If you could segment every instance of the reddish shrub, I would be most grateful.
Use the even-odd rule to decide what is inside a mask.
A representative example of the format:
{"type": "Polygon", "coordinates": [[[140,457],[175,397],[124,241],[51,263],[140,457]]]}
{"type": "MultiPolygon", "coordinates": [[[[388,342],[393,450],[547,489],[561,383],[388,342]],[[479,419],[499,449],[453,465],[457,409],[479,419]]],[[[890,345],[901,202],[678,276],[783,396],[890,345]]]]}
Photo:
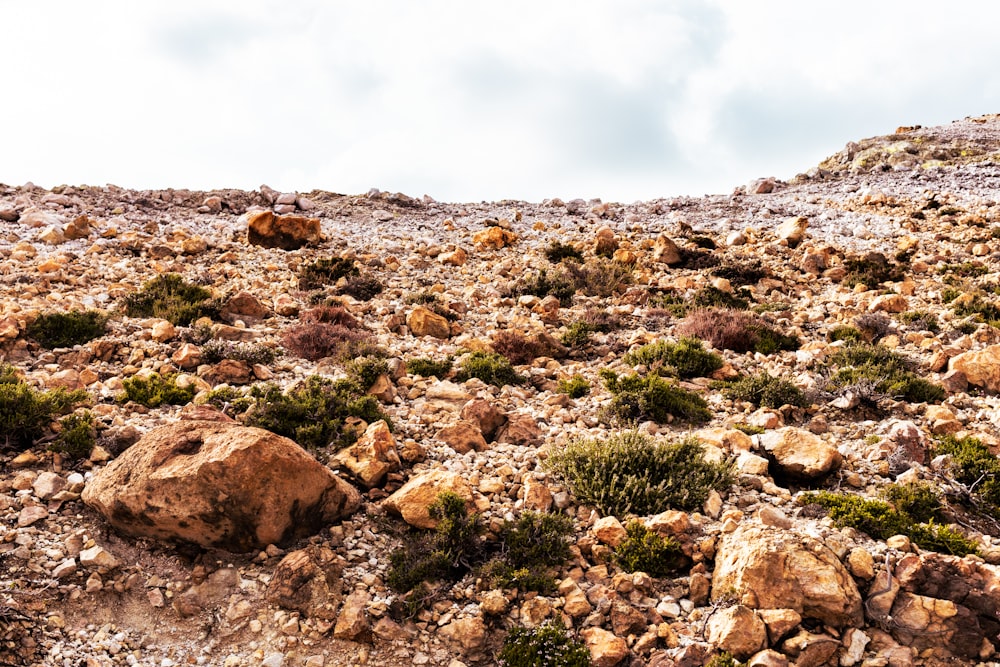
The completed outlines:
{"type": "Polygon", "coordinates": [[[782,334],[750,312],[726,309],[700,309],[691,312],[679,326],[678,333],[683,336],[693,336],[708,341],[717,349],[726,349],[738,352],[754,351],[767,354],[780,350],[798,350],[799,342],[797,338],[782,334]]]}
{"type": "Polygon", "coordinates": [[[543,347],[538,341],[529,339],[521,333],[514,331],[506,330],[498,333],[493,337],[492,344],[494,350],[508,359],[512,364],[527,364],[545,353],[543,347]]]}
{"type": "MultiPolygon", "coordinates": [[[[350,352],[369,339],[370,334],[357,326],[353,328],[339,324],[333,324],[322,322],[317,322],[293,326],[286,330],[282,337],[282,346],[293,355],[314,361],[326,357],[334,356],[338,357],[351,356],[350,352]]],[[[357,322],[352,316],[350,319],[357,322]]]]}
{"type": "Polygon", "coordinates": [[[349,329],[360,329],[364,327],[361,323],[342,307],[338,306],[322,306],[306,311],[302,314],[301,319],[304,323],[320,323],[336,325],[349,329]]]}

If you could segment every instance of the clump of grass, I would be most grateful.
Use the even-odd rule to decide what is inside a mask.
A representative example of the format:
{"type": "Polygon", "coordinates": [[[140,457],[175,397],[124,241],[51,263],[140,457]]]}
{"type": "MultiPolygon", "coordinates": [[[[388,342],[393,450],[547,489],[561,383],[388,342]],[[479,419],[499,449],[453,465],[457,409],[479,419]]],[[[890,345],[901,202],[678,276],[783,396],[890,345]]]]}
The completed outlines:
{"type": "Polygon", "coordinates": [[[303,323],[289,327],[282,333],[282,345],[293,355],[313,361],[326,357],[336,357],[342,359],[354,358],[365,353],[365,346],[370,339],[370,334],[357,319],[340,306],[322,306],[303,312],[301,319],[303,323]]]}
{"type": "Polygon", "coordinates": [[[360,434],[352,421],[358,419],[367,424],[383,419],[392,427],[391,419],[380,408],[377,399],[364,393],[368,387],[363,387],[353,378],[336,380],[314,375],[309,377],[300,385],[283,392],[277,384],[254,385],[248,395],[250,401],[242,420],[246,425],[263,428],[296,441],[301,447],[309,449],[321,449],[331,446],[339,449],[353,444],[360,434]]]}
{"type": "Polygon", "coordinates": [[[701,340],[691,337],[684,337],[677,342],[659,341],[645,345],[625,355],[623,359],[625,364],[646,366],[650,372],[683,378],[706,377],[723,366],[723,360],[719,355],[705,350],[701,340]]]}
{"type": "Polygon", "coordinates": [[[499,664],[503,667],[590,667],[592,663],[590,651],[585,644],[571,638],[560,621],[551,622],[547,621],[534,628],[514,627],[508,634],[499,655],[499,664]]]}
{"type": "Polygon", "coordinates": [[[451,370],[453,365],[453,361],[452,356],[442,360],[437,360],[423,357],[406,360],[406,369],[409,374],[427,377],[432,377],[442,378],[446,377],[451,370]]]}
{"type": "Polygon", "coordinates": [[[204,399],[204,403],[211,405],[217,408],[225,414],[239,413],[243,413],[253,404],[253,400],[247,393],[243,392],[236,388],[228,386],[221,386],[208,392],[204,399]]]}
{"type": "Polygon", "coordinates": [[[764,433],[766,429],[760,426],[756,426],[741,422],[739,423],[733,424],[732,428],[740,431],[748,435],[756,435],[764,433]]]}
{"type": "Polygon", "coordinates": [[[575,321],[569,325],[560,338],[561,343],[571,348],[580,348],[588,344],[593,330],[591,326],[582,321],[575,321]]]}
{"type": "Polygon", "coordinates": [[[692,510],[702,507],[711,490],[726,491],[734,479],[731,463],[708,463],[703,456],[703,447],[695,437],[687,437],[674,444],[654,439],[637,431],[624,431],[605,439],[580,439],[552,452],[544,464],[564,481],[580,503],[594,506],[605,515],[651,515],[670,509],[692,510]]]}
{"type": "Polygon", "coordinates": [[[143,405],[149,408],[156,408],[162,405],[183,405],[189,403],[196,393],[194,385],[183,387],[178,386],[176,373],[165,375],[154,373],[147,376],[134,376],[123,380],[124,399],[143,405]]]}
{"type": "Polygon", "coordinates": [[[800,344],[798,338],[781,333],[752,313],[727,309],[703,309],[691,312],[680,325],[679,331],[682,335],[695,337],[711,342],[714,348],[743,352],[751,351],[768,354],[784,350],[797,350],[800,344]]]}
{"type": "Polygon", "coordinates": [[[621,328],[622,324],[619,318],[605,310],[594,308],[588,308],[581,318],[571,323],[560,339],[561,344],[574,348],[580,348],[589,343],[591,334],[596,332],[607,333],[621,328]]]}
{"type": "Polygon", "coordinates": [[[389,369],[388,364],[384,357],[376,355],[369,355],[356,358],[347,363],[346,368],[349,377],[356,382],[358,386],[366,390],[372,387],[380,376],[389,374],[389,369]]]}
{"type": "Polygon", "coordinates": [[[622,263],[604,258],[599,258],[585,263],[571,263],[565,266],[565,270],[576,290],[588,296],[609,297],[621,291],[633,281],[632,274],[632,268],[622,263]]]}
{"type": "Polygon", "coordinates": [[[69,415],[60,420],[61,428],[56,438],[49,447],[50,450],[63,454],[73,459],[81,459],[89,457],[96,443],[96,427],[93,414],[88,410],[81,413],[69,415]]]}
{"type": "Polygon", "coordinates": [[[865,313],[853,319],[856,327],[861,333],[864,339],[869,342],[876,342],[880,340],[889,333],[891,326],[891,321],[889,317],[882,313],[865,313]]]}
{"type": "Polygon", "coordinates": [[[405,303],[413,305],[421,305],[449,321],[455,321],[459,319],[459,315],[440,301],[439,297],[436,293],[429,291],[423,291],[407,295],[404,299],[405,303]]]}
{"type": "Polygon", "coordinates": [[[164,274],[146,282],[138,292],[125,296],[122,301],[126,314],[131,317],[153,317],[165,319],[178,326],[186,326],[200,317],[217,315],[218,309],[212,298],[212,294],[203,287],[189,283],[177,274],[164,274]]]}
{"type": "Polygon", "coordinates": [[[369,301],[379,294],[383,292],[385,288],[382,282],[374,276],[363,274],[362,275],[350,276],[346,277],[344,283],[336,289],[338,294],[347,295],[359,301],[369,301]]]}
{"type": "Polygon", "coordinates": [[[473,377],[498,387],[506,385],[519,385],[524,383],[526,379],[515,371],[508,359],[501,354],[478,351],[471,353],[463,359],[456,375],[456,380],[463,382],[473,377]]]}
{"type": "Polygon", "coordinates": [[[590,384],[586,379],[579,375],[575,375],[568,379],[563,379],[559,381],[558,388],[559,392],[567,395],[571,398],[575,399],[589,394],[591,389],[590,384]]]}
{"type": "Polygon", "coordinates": [[[802,391],[788,380],[774,377],[765,371],[754,375],[741,377],[736,380],[718,383],[726,397],[732,400],[746,401],[758,407],[780,408],[785,405],[790,405],[798,407],[808,407],[809,403],[802,391]]]}
{"type": "Polygon", "coordinates": [[[944,398],[944,389],[920,377],[910,370],[908,360],[883,346],[857,342],[847,344],[830,357],[828,367],[837,369],[830,377],[829,384],[832,389],[840,391],[854,391],[862,396],[871,395],[876,405],[878,396],[892,397],[911,402],[938,402],[944,398]]]}
{"type": "Polygon", "coordinates": [[[685,299],[683,294],[675,290],[668,290],[657,288],[649,291],[649,305],[653,311],[665,311],[674,317],[684,317],[687,313],[689,309],[689,301],[685,299]]]}
{"type": "Polygon", "coordinates": [[[706,667],[742,667],[744,663],[742,663],[736,660],[731,653],[724,651],[717,654],[706,664],[706,667]]]}
{"type": "Polygon", "coordinates": [[[669,577],[685,565],[686,559],[680,545],[674,538],[662,536],[646,527],[641,521],[630,521],[626,527],[627,537],[614,549],[613,556],[615,563],[627,573],[644,572],[653,577],[669,577]]]}
{"type": "Polygon", "coordinates": [[[559,299],[561,305],[565,307],[572,304],[572,299],[576,291],[576,287],[571,277],[563,271],[544,269],[538,270],[534,275],[523,278],[513,287],[511,292],[513,296],[533,295],[542,298],[549,296],[554,296],[559,299]]]}
{"type": "Polygon", "coordinates": [[[726,308],[736,310],[746,310],[750,303],[745,299],[728,292],[719,289],[713,286],[707,286],[695,292],[690,301],[690,306],[694,308],[726,308]]]}
{"type": "Polygon", "coordinates": [[[941,291],[940,296],[941,301],[944,305],[950,303],[962,295],[962,292],[954,287],[946,287],[941,291]]]}
{"type": "Polygon", "coordinates": [[[637,374],[620,377],[615,373],[606,369],[600,373],[613,397],[606,409],[606,414],[611,418],[626,422],[651,420],[660,423],[669,423],[676,419],[696,423],[704,422],[710,420],[712,415],[708,409],[706,401],[696,394],[681,388],[675,384],[654,374],[644,375],[637,374]]]}
{"type": "Polygon", "coordinates": [[[859,284],[863,284],[871,290],[885,282],[896,282],[905,279],[905,267],[892,262],[881,253],[871,252],[863,256],[845,259],[845,266],[847,273],[842,283],[849,287],[854,287],[859,284]]]}
{"type": "Polygon", "coordinates": [[[521,365],[531,363],[535,358],[548,355],[553,350],[537,338],[529,338],[520,332],[511,330],[505,330],[497,333],[492,340],[492,346],[495,352],[507,358],[511,363],[521,365]]]}
{"type": "Polygon", "coordinates": [[[217,363],[225,359],[244,361],[250,365],[258,364],[267,365],[273,363],[279,353],[273,348],[263,343],[230,341],[219,339],[212,339],[205,343],[201,348],[202,357],[206,363],[217,363]]]}
{"type": "Polygon", "coordinates": [[[944,264],[938,268],[938,274],[950,274],[967,278],[978,277],[989,273],[989,268],[981,262],[969,261],[958,264],[944,264]]]}
{"type": "Polygon", "coordinates": [[[338,257],[321,258],[301,266],[298,273],[298,281],[299,289],[306,291],[319,289],[334,284],[342,278],[360,275],[353,259],[338,257]]]}
{"type": "Polygon", "coordinates": [[[94,310],[80,311],[73,311],[42,314],[27,327],[26,334],[46,349],[65,348],[81,345],[105,334],[108,317],[106,313],[94,310]]]}
{"type": "Polygon", "coordinates": [[[569,244],[563,243],[557,240],[553,240],[544,252],[545,256],[550,262],[555,263],[563,262],[568,259],[579,262],[583,261],[583,254],[573,246],[569,244]]]}
{"type": "Polygon", "coordinates": [[[38,390],[30,386],[19,377],[13,367],[7,364],[0,364],[0,446],[20,451],[28,448],[43,435],[50,425],[58,416],[66,414],[88,398],[86,392],[82,390],[71,391],[61,388],[50,390],[38,390]]]}
{"type": "Polygon", "coordinates": [[[996,328],[1000,328],[1000,307],[995,303],[987,301],[982,295],[975,295],[970,299],[962,300],[953,307],[953,312],[960,317],[970,317],[977,322],[983,322],[996,328]]]}

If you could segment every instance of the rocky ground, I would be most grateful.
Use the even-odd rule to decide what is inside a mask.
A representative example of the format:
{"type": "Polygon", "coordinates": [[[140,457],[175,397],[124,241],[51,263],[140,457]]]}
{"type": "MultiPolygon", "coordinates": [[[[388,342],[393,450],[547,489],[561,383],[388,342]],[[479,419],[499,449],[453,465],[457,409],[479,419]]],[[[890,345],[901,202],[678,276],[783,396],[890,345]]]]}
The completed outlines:
{"type": "Polygon", "coordinates": [[[0,356],[37,388],[83,388],[98,423],[98,447],[83,461],[50,452],[44,437],[27,451],[0,450],[0,665],[493,665],[508,630],[557,618],[589,647],[595,665],[701,665],[722,649],[756,665],[875,665],[999,664],[1000,529],[960,500],[976,487],[956,482],[950,458],[935,456],[936,437],[973,435],[995,451],[1000,445],[1000,330],[942,297],[950,287],[961,300],[995,304],[1000,276],[1000,116],[987,116],[860,141],[789,182],[760,178],[725,195],[619,204],[590,200],[451,204],[373,190],[365,195],[224,191],[133,191],[115,187],[0,187],[0,356]],[[282,349],[284,336],[311,306],[298,271],[316,258],[347,257],[385,288],[371,300],[342,299],[387,354],[390,372],[374,389],[393,423],[389,472],[366,485],[340,465],[358,509],[306,537],[238,552],[123,534],[80,497],[141,436],[179,421],[224,423],[225,415],[195,405],[149,408],[119,399],[128,377],[176,372],[198,391],[197,405],[211,388],[273,382],[288,388],[312,375],[344,376],[343,362],[305,359],[286,351],[268,364],[199,363],[204,340],[191,328],[123,314],[122,299],[159,274],[176,273],[211,290],[224,306],[209,335],[282,349]],[[625,428],[601,411],[612,400],[598,372],[630,370],[622,356],[646,342],[677,339],[684,319],[662,305],[665,292],[689,299],[708,284],[728,293],[741,287],[712,269],[755,261],[767,272],[743,291],[765,321],[802,341],[798,349],[765,354],[717,350],[726,363],[717,378],[768,371],[804,389],[811,406],[766,408],[730,398],[707,377],[680,382],[708,400],[710,422],[638,423],[642,431],[674,440],[693,431],[721,458],[735,460],[735,485],[710,497],[701,510],[642,517],[651,528],[680,539],[690,564],[673,578],[623,572],[609,556],[629,517],[606,517],[580,502],[544,462],[547,454],[581,437],[602,439],[625,428]],[[398,614],[386,580],[390,554],[405,541],[408,515],[396,493],[408,481],[434,474],[452,481],[474,504],[488,529],[526,509],[551,509],[574,519],[573,557],[556,573],[558,589],[547,595],[486,587],[470,573],[412,619],[398,614]],[[960,558],[919,549],[903,536],[878,541],[800,502],[803,490],[832,489],[875,498],[892,481],[925,481],[947,501],[946,523],[976,543],[979,553],[960,558]],[[406,373],[405,361],[485,349],[505,330],[559,340],[572,323],[598,308],[625,325],[516,367],[530,381],[498,388],[475,379],[426,378],[406,373]],[[829,390],[825,361],[845,343],[831,341],[831,331],[860,320],[883,346],[911,358],[919,375],[947,390],[943,401],[926,403],[829,390]],[[516,292],[523,279],[552,266],[543,252],[556,240],[576,246],[590,263],[603,251],[628,268],[626,280],[606,296],[575,295],[570,303],[516,292]],[[111,315],[105,335],[75,348],[45,349],[25,333],[39,314],[97,308],[111,315]],[[302,248],[267,247],[274,229],[247,230],[264,212],[310,218],[289,233],[310,237],[302,248]],[[873,252],[903,272],[877,284],[847,284],[849,261],[873,252]],[[435,293],[454,321],[415,316],[414,294],[435,293]],[[572,399],[558,391],[558,382],[576,375],[589,381],[591,393],[572,399]],[[508,425],[495,435],[471,415],[470,401],[508,425]],[[275,592],[306,568],[310,595],[275,592]]]}

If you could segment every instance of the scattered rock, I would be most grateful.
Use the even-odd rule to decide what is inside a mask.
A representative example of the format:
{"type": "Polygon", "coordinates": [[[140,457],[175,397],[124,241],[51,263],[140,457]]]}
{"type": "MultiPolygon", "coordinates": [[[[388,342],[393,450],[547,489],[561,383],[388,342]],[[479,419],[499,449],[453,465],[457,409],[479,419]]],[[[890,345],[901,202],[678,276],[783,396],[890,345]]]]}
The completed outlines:
{"type": "Polygon", "coordinates": [[[438,470],[434,470],[419,474],[409,480],[397,491],[383,501],[385,508],[399,515],[411,526],[429,529],[436,527],[438,521],[430,516],[428,509],[442,492],[453,492],[469,501],[473,499],[472,490],[460,474],[438,470]]]}
{"type": "Polygon", "coordinates": [[[288,215],[282,216],[276,215],[271,211],[257,211],[246,215],[247,233],[247,240],[249,244],[270,248],[279,248],[285,250],[296,250],[308,244],[319,242],[322,238],[319,219],[288,215]]]}

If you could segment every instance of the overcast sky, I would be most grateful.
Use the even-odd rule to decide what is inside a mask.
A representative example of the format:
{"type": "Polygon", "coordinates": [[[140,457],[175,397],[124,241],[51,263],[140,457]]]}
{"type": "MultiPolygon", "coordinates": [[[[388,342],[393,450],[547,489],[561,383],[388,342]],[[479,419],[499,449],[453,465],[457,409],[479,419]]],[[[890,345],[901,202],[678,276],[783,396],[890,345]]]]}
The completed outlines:
{"type": "Polygon", "coordinates": [[[856,139],[891,132],[899,125],[933,125],[1000,110],[1000,3],[965,0],[947,2],[730,0],[484,1],[386,0],[104,2],[0,0],[2,77],[0,183],[117,185],[135,188],[254,188],[264,183],[281,190],[361,193],[373,188],[452,201],[594,197],[623,202],[682,194],[724,193],[758,176],[792,177],[856,139]]]}

